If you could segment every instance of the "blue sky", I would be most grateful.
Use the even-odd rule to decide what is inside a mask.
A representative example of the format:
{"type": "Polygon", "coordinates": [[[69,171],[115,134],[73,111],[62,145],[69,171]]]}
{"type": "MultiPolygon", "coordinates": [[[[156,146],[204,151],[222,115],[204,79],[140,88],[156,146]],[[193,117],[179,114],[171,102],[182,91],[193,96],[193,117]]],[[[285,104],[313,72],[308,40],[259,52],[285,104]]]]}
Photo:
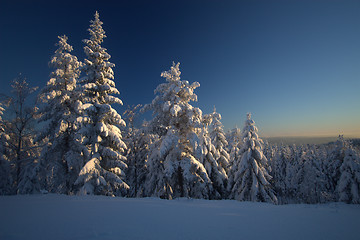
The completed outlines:
{"type": "Polygon", "coordinates": [[[82,40],[89,37],[87,30],[95,11],[99,11],[107,36],[104,45],[112,56],[111,60],[115,65],[115,80],[125,106],[117,108],[121,113],[127,105],[145,104],[151,102],[154,97],[153,91],[163,80],[159,74],[171,66],[172,61],[181,62],[182,78],[191,81],[198,81],[202,86],[197,90],[198,102],[193,104],[207,113],[211,112],[214,105],[222,115],[225,128],[242,127],[247,112],[251,111],[262,136],[325,136],[342,134],[351,137],[360,135],[360,1],[305,0],[271,1],[218,1],[212,0],[202,1],[33,1],[1,0],[0,5],[0,72],[1,92],[9,92],[9,82],[21,72],[32,85],[42,87],[48,82],[50,71],[48,63],[56,48],[57,36],[65,34],[69,37],[69,42],[75,49],[73,53],[82,61],[84,57],[82,40]]]}

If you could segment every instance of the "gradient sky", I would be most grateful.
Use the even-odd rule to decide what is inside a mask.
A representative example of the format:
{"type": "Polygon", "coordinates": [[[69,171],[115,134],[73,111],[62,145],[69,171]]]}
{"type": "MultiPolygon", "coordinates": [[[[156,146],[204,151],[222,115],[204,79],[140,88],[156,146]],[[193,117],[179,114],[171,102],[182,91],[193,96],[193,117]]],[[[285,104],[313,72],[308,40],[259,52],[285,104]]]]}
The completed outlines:
{"type": "Polygon", "coordinates": [[[182,79],[199,82],[202,86],[197,90],[198,102],[193,105],[201,108],[204,113],[210,113],[215,105],[218,112],[222,114],[224,128],[242,127],[247,112],[251,112],[262,136],[325,136],[343,134],[349,137],[360,137],[360,1],[305,0],[263,1],[252,0],[246,1],[195,0],[186,1],[38,1],[0,0],[0,71],[1,93],[9,92],[9,83],[21,72],[31,85],[42,88],[49,79],[48,63],[56,48],[57,36],[65,34],[69,37],[69,42],[74,48],[73,52],[80,60],[84,59],[82,39],[90,37],[87,30],[95,11],[98,10],[107,36],[103,45],[112,56],[111,62],[115,63],[115,80],[125,106],[117,108],[121,114],[130,105],[150,103],[154,97],[153,89],[164,81],[160,76],[161,72],[170,68],[172,61],[181,62],[182,79]]]}

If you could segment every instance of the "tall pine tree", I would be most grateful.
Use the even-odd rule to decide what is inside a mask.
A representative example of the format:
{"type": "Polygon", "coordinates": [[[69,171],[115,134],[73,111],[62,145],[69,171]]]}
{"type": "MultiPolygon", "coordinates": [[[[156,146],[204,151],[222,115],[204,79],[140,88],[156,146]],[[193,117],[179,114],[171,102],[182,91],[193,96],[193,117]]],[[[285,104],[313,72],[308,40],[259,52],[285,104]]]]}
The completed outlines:
{"type": "Polygon", "coordinates": [[[335,190],[338,197],[338,200],[342,202],[360,204],[360,193],[359,195],[360,187],[360,159],[359,155],[352,146],[347,146],[344,154],[344,158],[340,167],[340,177],[335,190]]]}
{"type": "Polygon", "coordinates": [[[127,123],[126,134],[125,140],[128,147],[127,156],[126,154],[128,168],[126,172],[126,181],[130,187],[128,194],[129,197],[144,197],[145,193],[145,189],[146,177],[148,173],[146,164],[148,160],[149,154],[149,147],[155,140],[156,135],[146,132],[146,126],[143,126],[139,129],[135,127],[134,122],[137,114],[140,109],[141,104],[129,109],[124,112],[124,117],[127,123]]]}
{"type": "Polygon", "coordinates": [[[84,50],[87,57],[85,60],[85,65],[82,69],[86,76],[81,80],[82,98],[82,104],[78,107],[83,116],[82,121],[83,126],[80,131],[83,137],[83,144],[88,147],[89,153],[85,165],[80,172],[79,176],[75,183],[80,187],[80,193],[85,194],[101,194],[114,196],[124,195],[129,187],[124,181],[126,165],[126,157],[123,155],[127,147],[123,141],[120,126],[125,126],[125,122],[117,111],[111,107],[114,104],[122,104],[122,102],[116,95],[120,93],[115,86],[114,77],[114,73],[112,69],[115,65],[109,61],[110,57],[106,49],[101,46],[106,35],[102,27],[102,23],[99,19],[99,15],[97,11],[89,29],[90,39],[84,40],[85,45],[84,50]]]}
{"type": "Polygon", "coordinates": [[[227,147],[229,155],[229,164],[232,165],[235,160],[235,159],[239,158],[240,151],[242,144],[241,130],[237,127],[236,127],[230,131],[228,131],[226,136],[227,138],[228,145],[227,147]]]}
{"type": "Polygon", "coordinates": [[[202,150],[197,152],[197,157],[204,166],[211,181],[214,190],[211,194],[211,199],[218,199],[226,197],[226,187],[227,177],[226,168],[228,163],[219,150],[215,146],[211,138],[209,131],[210,126],[213,120],[213,114],[208,114],[203,116],[203,120],[202,121],[203,125],[200,132],[198,133],[199,139],[199,150],[202,150]]]}
{"type": "Polygon", "coordinates": [[[228,143],[224,132],[222,123],[221,122],[221,114],[216,112],[216,110],[214,106],[214,110],[211,115],[212,121],[210,127],[210,134],[211,140],[214,145],[217,152],[218,152],[218,156],[217,161],[226,172],[229,172],[230,156],[227,150],[228,143]]]}
{"type": "Polygon", "coordinates": [[[12,178],[10,162],[8,156],[8,146],[9,148],[8,141],[11,139],[5,131],[5,124],[2,117],[3,113],[5,109],[1,106],[3,106],[0,102],[0,195],[4,195],[11,194],[12,192],[12,178]]]}
{"type": "Polygon", "coordinates": [[[154,117],[149,124],[149,129],[155,134],[159,135],[159,140],[151,145],[148,167],[149,172],[147,184],[147,195],[168,198],[184,197],[203,198],[209,198],[212,191],[211,182],[206,170],[201,162],[195,157],[195,152],[199,141],[197,134],[200,130],[202,117],[202,113],[200,109],[192,106],[189,101],[197,101],[197,97],[194,91],[200,85],[197,81],[191,84],[188,81],[180,80],[180,75],[179,64],[173,63],[171,69],[162,73],[161,76],[165,78],[166,82],[159,85],[155,91],[157,95],[151,104],[145,106],[145,108],[154,111],[154,117]]]}
{"type": "Polygon", "coordinates": [[[269,181],[271,177],[268,172],[269,172],[267,160],[262,151],[262,141],[258,136],[258,131],[254,121],[250,118],[252,114],[248,113],[243,132],[243,144],[240,153],[240,158],[235,159],[231,169],[231,176],[229,180],[229,190],[231,190],[230,198],[232,198],[241,201],[257,201],[277,203],[277,199],[269,181]]]}
{"type": "Polygon", "coordinates": [[[81,64],[75,56],[71,55],[72,47],[67,42],[68,39],[66,35],[58,37],[59,41],[57,44],[58,48],[48,64],[55,70],[51,73],[51,77],[47,84],[42,90],[39,96],[40,104],[39,112],[41,115],[39,122],[42,127],[38,139],[40,141],[48,141],[44,147],[41,156],[41,162],[46,171],[45,177],[47,191],[66,194],[72,193],[74,183],[84,163],[83,154],[85,150],[77,138],[76,132],[78,128],[77,119],[79,116],[76,110],[76,105],[78,104],[80,92],[77,89],[77,81],[79,77],[81,64]]]}

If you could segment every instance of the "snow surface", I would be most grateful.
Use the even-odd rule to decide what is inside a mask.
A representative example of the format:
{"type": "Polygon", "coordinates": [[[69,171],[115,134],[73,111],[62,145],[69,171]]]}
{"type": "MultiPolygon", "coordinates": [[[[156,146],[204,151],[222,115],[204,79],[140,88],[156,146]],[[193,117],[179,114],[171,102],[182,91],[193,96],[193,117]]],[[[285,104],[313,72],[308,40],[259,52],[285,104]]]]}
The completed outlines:
{"type": "Polygon", "coordinates": [[[360,239],[360,206],[336,203],[317,205],[275,205],[264,203],[242,202],[231,200],[214,201],[186,199],[164,200],[152,198],[135,199],[125,198],[116,198],[101,196],[72,196],[50,194],[46,195],[0,196],[0,240],[7,240],[20,239],[31,240],[84,239],[88,240],[96,239],[214,239],[330,239],[360,239]]]}

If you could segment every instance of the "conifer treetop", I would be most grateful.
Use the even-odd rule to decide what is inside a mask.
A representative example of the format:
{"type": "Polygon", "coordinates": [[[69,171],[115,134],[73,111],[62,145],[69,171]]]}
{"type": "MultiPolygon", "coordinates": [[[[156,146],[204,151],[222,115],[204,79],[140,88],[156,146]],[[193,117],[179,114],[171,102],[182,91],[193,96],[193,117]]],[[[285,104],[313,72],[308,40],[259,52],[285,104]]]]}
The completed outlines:
{"type": "Polygon", "coordinates": [[[240,156],[234,160],[235,162],[232,167],[231,172],[231,176],[229,180],[231,191],[230,197],[242,201],[260,201],[277,203],[277,199],[272,189],[270,182],[269,181],[273,178],[268,174],[271,169],[268,165],[267,159],[262,150],[262,140],[258,137],[255,123],[251,118],[251,114],[248,112],[243,131],[243,142],[242,147],[240,150],[240,156]]]}
{"type": "Polygon", "coordinates": [[[61,35],[63,36],[58,36],[59,42],[54,45],[59,47],[58,48],[55,52],[55,53],[59,53],[63,51],[71,52],[73,49],[73,47],[67,43],[68,37],[65,35],[61,35]]]}
{"type": "MultiPolygon", "coordinates": [[[[76,80],[80,75],[80,68],[83,63],[79,62],[76,56],[71,55],[71,51],[73,50],[73,47],[67,43],[68,37],[65,35],[62,36],[58,36],[59,41],[54,45],[58,46],[58,47],[51,59],[49,63],[49,67],[56,69],[50,74],[51,78],[47,85],[42,92],[50,92],[51,88],[56,88],[60,87],[63,90],[70,91],[76,88],[76,80]],[[55,86],[60,85],[57,87],[55,86]]],[[[58,92],[59,95],[64,93],[58,92]]]]}
{"type": "Polygon", "coordinates": [[[91,36],[91,40],[100,44],[101,43],[103,42],[103,39],[107,37],[105,34],[105,32],[102,27],[103,23],[103,22],[100,21],[98,11],[96,11],[94,15],[95,19],[90,21],[91,24],[89,29],[88,30],[91,36]]]}
{"type": "Polygon", "coordinates": [[[169,82],[176,81],[180,81],[180,78],[181,72],[179,68],[180,63],[175,64],[175,62],[173,62],[173,64],[170,69],[169,71],[165,71],[161,73],[161,77],[163,77],[169,82]]]}
{"type": "Polygon", "coordinates": [[[116,65],[108,61],[111,57],[111,55],[107,53],[107,49],[102,47],[101,44],[106,36],[105,32],[102,28],[102,23],[99,19],[99,15],[97,11],[95,14],[95,20],[92,20],[90,27],[88,30],[90,34],[90,39],[82,40],[86,45],[84,51],[87,57],[84,61],[85,63],[82,71],[87,75],[79,81],[83,84],[84,92],[85,93],[84,98],[85,102],[89,102],[93,104],[114,104],[114,103],[122,105],[122,102],[119,98],[109,95],[114,94],[119,94],[119,92],[115,86],[114,77],[114,73],[112,69],[116,65]]]}
{"type": "Polygon", "coordinates": [[[60,119],[64,119],[64,116],[71,118],[71,112],[74,111],[73,107],[79,95],[75,92],[77,80],[80,75],[80,68],[82,63],[78,61],[77,57],[72,55],[71,52],[73,50],[72,46],[67,43],[68,37],[64,35],[62,36],[58,36],[59,41],[54,45],[58,46],[49,63],[49,67],[55,69],[50,73],[50,78],[46,85],[42,90],[38,97],[41,104],[40,107],[40,111],[42,115],[39,121],[46,121],[56,116],[60,119]]]}
{"type": "MultiPolygon", "coordinates": [[[[263,143],[262,139],[259,138],[257,132],[258,132],[258,128],[255,125],[255,121],[251,119],[251,113],[247,113],[247,120],[245,121],[245,125],[243,129],[243,137],[244,141],[248,140],[253,139],[253,141],[256,141],[256,146],[261,146],[262,143],[263,145],[263,143]]],[[[254,147],[251,142],[252,150],[254,147]]],[[[247,147],[246,145],[243,147],[247,147]]],[[[263,147],[259,147],[261,148],[263,147]]]]}
{"type": "Polygon", "coordinates": [[[197,101],[197,96],[194,92],[195,89],[201,85],[197,82],[194,82],[190,85],[188,81],[184,80],[180,80],[181,71],[179,70],[180,63],[175,64],[174,61],[169,71],[165,71],[161,73],[161,77],[164,77],[168,83],[161,84],[156,88],[155,93],[163,93],[163,97],[164,99],[168,98],[172,101],[176,103],[183,102],[181,103],[185,104],[191,101],[197,101]],[[167,84],[170,83],[170,85],[167,84]]]}

